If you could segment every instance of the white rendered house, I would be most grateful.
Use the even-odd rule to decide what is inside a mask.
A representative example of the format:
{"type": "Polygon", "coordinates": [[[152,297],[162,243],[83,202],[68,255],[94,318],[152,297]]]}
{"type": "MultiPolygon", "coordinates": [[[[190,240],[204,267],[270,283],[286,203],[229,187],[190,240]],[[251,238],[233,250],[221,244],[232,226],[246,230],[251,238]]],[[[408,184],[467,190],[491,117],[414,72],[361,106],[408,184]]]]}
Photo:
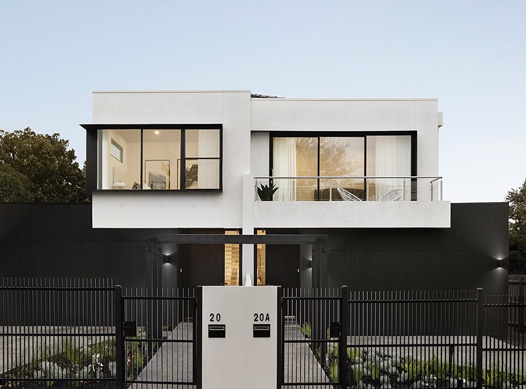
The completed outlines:
{"type": "MultiPolygon", "coordinates": [[[[93,124],[86,124],[88,157],[88,188],[93,192],[93,228],[144,228],[192,231],[223,231],[228,234],[254,235],[268,230],[313,229],[447,229],[451,227],[451,203],[442,199],[442,180],[439,174],[439,129],[443,122],[437,99],[293,99],[254,95],[249,91],[196,91],[128,92],[110,91],[93,93],[93,124]],[[263,184],[278,187],[271,201],[262,201],[256,192],[263,184]]],[[[242,248],[242,279],[257,277],[255,256],[259,255],[253,245],[245,244],[242,248]]]]}

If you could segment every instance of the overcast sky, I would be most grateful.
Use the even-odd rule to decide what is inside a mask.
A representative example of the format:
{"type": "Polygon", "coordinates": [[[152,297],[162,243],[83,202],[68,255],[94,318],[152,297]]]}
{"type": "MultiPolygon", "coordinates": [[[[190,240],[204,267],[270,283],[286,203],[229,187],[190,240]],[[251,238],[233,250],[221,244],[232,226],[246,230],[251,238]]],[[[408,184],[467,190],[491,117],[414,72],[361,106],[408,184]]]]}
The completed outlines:
{"type": "Polygon", "coordinates": [[[78,123],[91,123],[92,90],[188,90],[247,89],[253,92],[287,97],[354,98],[439,98],[439,111],[444,111],[444,125],[440,131],[440,175],[444,177],[444,198],[456,202],[503,201],[508,190],[520,186],[526,177],[526,1],[401,0],[291,1],[190,1],[108,1],[0,0],[0,128],[9,131],[30,127],[38,133],[58,133],[70,142],[81,162],[85,160],[85,133],[78,123]]]}

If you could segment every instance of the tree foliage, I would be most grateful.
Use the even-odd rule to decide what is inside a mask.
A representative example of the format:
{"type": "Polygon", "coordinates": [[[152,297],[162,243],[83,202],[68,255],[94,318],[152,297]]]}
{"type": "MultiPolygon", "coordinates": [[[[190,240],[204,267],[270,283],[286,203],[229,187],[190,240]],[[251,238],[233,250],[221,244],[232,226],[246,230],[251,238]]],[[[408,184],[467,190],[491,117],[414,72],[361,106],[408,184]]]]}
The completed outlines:
{"type": "MultiPolygon", "coordinates": [[[[83,202],[87,200],[85,189],[86,180],[84,172],[76,161],[74,149],[68,149],[69,142],[60,138],[57,133],[51,135],[45,134],[37,134],[29,128],[7,132],[0,129],[0,165],[8,166],[17,173],[27,178],[33,202],[52,202],[56,203],[83,202]]],[[[3,178],[0,186],[13,181],[13,172],[8,169],[7,178],[3,178]]],[[[28,201],[21,191],[21,196],[11,201],[28,201]]],[[[22,177],[17,176],[20,180],[25,181],[22,177]]]]}
{"type": "Polygon", "coordinates": [[[0,164],[0,202],[30,202],[33,200],[33,196],[31,192],[29,179],[24,175],[18,172],[8,165],[0,164]]]}
{"type": "Polygon", "coordinates": [[[509,230],[510,252],[510,274],[526,274],[526,179],[520,188],[509,190],[505,200],[509,201],[509,230]]]}

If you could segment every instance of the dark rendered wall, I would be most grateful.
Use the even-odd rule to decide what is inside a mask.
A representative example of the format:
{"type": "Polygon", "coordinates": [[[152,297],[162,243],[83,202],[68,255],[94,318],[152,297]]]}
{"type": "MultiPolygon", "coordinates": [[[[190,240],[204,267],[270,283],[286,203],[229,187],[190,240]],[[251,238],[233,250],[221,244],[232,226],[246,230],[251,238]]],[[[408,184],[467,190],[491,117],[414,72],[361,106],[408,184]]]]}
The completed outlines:
{"type": "Polygon", "coordinates": [[[302,269],[304,280],[308,271],[314,272],[313,281],[320,278],[322,287],[339,287],[346,284],[350,290],[386,291],[390,290],[472,290],[482,286],[486,294],[507,294],[508,258],[508,203],[462,203],[452,204],[451,229],[442,229],[301,229],[302,234],[323,233],[328,234],[329,240],[320,274],[316,272],[321,268],[315,265],[312,270],[302,269]]]}
{"type": "Polygon", "coordinates": [[[172,264],[162,264],[162,253],[155,249],[156,245],[150,245],[148,239],[159,233],[174,233],[174,230],[163,230],[131,229],[127,230],[105,229],[92,229],[91,204],[0,204],[0,277],[25,277],[84,278],[90,277],[112,279],[115,285],[130,287],[150,287],[155,286],[176,287],[176,273],[172,264]]]}

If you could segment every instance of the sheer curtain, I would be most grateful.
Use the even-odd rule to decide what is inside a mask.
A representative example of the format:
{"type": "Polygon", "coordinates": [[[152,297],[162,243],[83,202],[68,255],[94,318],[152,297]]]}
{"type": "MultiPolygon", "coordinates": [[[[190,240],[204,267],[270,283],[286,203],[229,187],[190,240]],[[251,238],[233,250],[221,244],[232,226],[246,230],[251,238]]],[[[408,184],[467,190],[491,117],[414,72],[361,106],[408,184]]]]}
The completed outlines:
{"type": "MultiPolygon", "coordinates": [[[[219,189],[219,170],[218,172],[219,163],[218,159],[198,159],[198,188],[219,189]]],[[[215,130],[198,130],[198,157],[219,157],[219,132],[215,130]]]]}
{"type": "MultiPolygon", "coordinates": [[[[275,137],[273,140],[273,176],[296,176],[296,138],[283,138],[275,137]]],[[[279,188],[274,195],[274,199],[281,201],[291,201],[296,199],[296,193],[295,180],[289,179],[274,180],[274,184],[279,187],[279,188]]]]}
{"type": "MultiPolygon", "coordinates": [[[[377,176],[410,176],[411,172],[411,136],[374,136],[376,146],[375,149],[375,167],[377,176]]],[[[404,195],[402,199],[410,199],[410,194],[411,184],[410,180],[394,179],[379,179],[376,183],[376,200],[377,200],[392,189],[404,188],[404,195]]]]}

